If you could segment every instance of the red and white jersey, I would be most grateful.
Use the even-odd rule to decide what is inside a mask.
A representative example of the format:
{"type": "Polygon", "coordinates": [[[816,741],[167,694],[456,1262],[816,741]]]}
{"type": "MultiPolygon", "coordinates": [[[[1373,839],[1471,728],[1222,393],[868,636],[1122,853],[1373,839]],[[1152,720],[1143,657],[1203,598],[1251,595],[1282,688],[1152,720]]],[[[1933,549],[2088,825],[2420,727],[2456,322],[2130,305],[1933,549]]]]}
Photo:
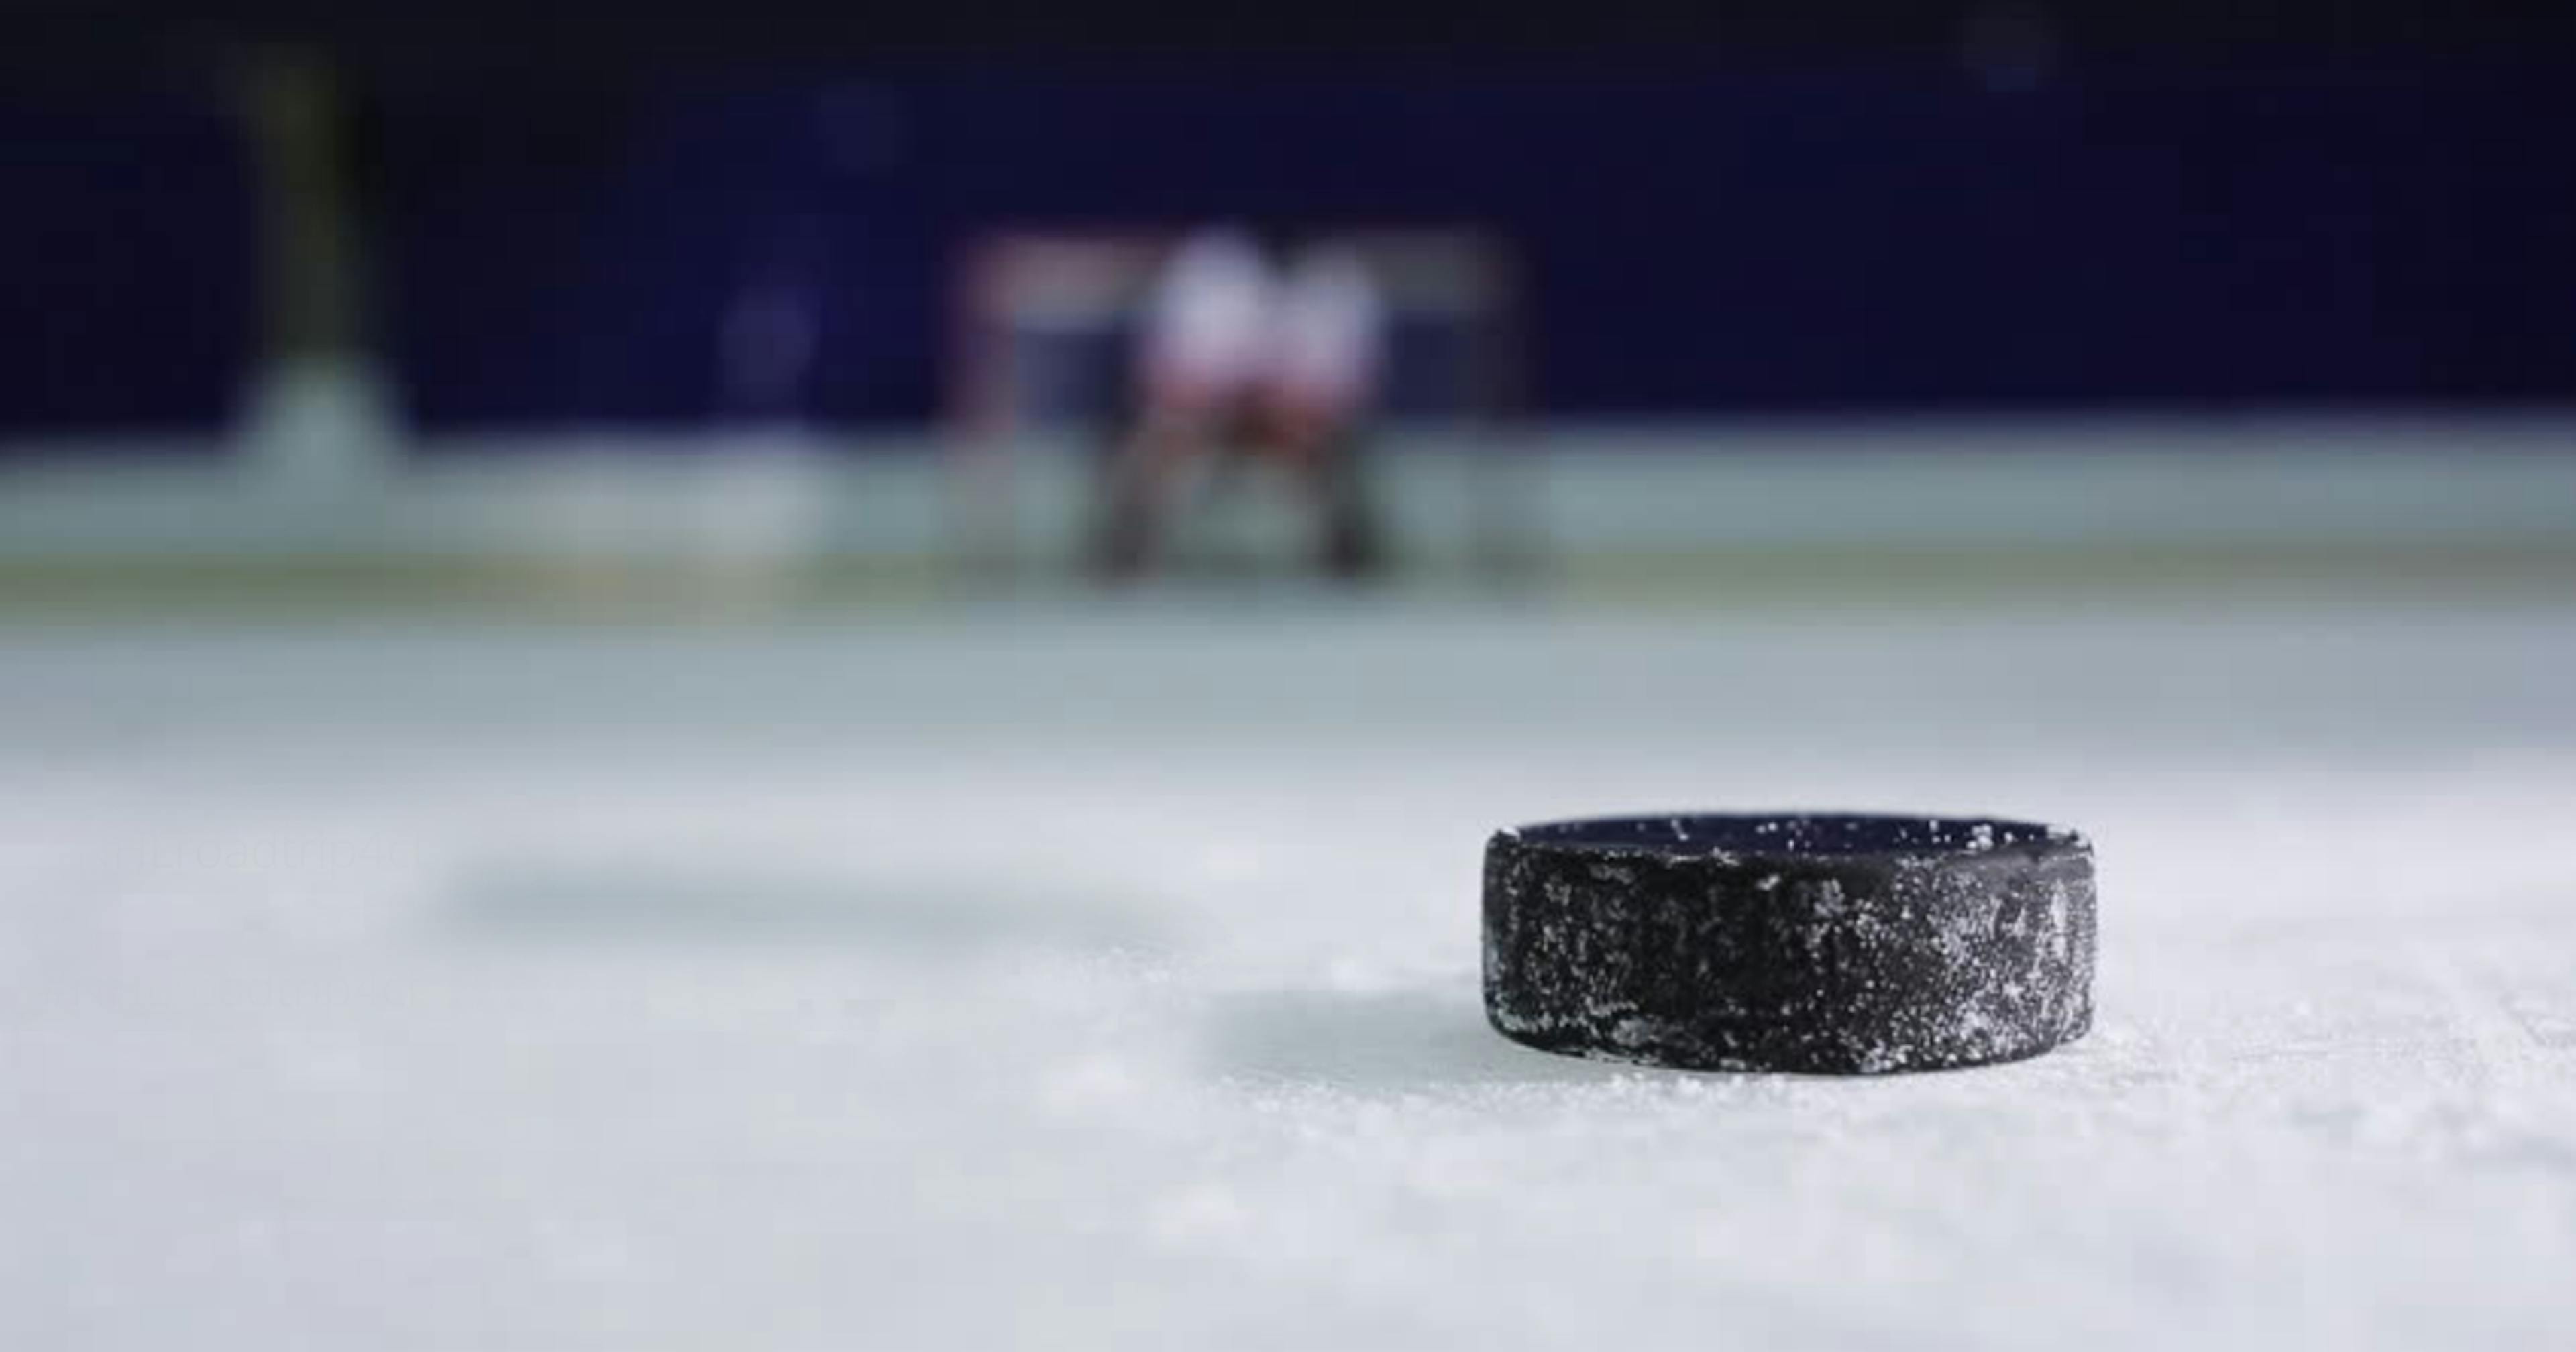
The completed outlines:
{"type": "Polygon", "coordinates": [[[1327,245],[1309,248],[1278,268],[1246,234],[1212,230],[1186,240],[1166,263],[1146,307],[1141,354],[1148,387],[1159,397],[1195,402],[1223,401],[1253,393],[1347,407],[1366,402],[1377,376],[1382,320],[1378,291],[1356,253],[1327,245]]]}
{"type": "Polygon", "coordinates": [[[1274,296],[1270,330],[1270,381],[1276,389],[1299,398],[1345,406],[1365,402],[1374,388],[1380,359],[1382,308],[1378,292],[1362,261],[1349,249],[1318,245],[1293,259],[1274,296]]]}

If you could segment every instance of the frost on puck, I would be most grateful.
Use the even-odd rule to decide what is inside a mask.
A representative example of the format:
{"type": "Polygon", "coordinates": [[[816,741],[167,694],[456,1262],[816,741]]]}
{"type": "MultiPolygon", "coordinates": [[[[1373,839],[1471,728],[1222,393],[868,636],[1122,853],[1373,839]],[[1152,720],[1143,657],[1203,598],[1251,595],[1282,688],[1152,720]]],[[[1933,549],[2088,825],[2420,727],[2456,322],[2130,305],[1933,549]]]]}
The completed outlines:
{"type": "Polygon", "coordinates": [[[1799,814],[1658,816],[1571,821],[1502,830],[1487,845],[1483,901],[1484,983],[1488,1018],[1504,1036],[1547,1051],[1680,1068],[1862,1074],[1974,1065],[2030,1057],[2089,1030],[2096,936],[2093,848],[2077,831],[2009,820],[1799,814]]]}

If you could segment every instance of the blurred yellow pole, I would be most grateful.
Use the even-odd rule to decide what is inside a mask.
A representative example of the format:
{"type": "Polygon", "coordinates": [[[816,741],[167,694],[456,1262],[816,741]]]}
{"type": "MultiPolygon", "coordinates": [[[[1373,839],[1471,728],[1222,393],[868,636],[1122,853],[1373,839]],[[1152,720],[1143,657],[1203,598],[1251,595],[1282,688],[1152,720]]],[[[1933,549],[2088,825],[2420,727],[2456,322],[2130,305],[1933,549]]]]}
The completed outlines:
{"type": "Polygon", "coordinates": [[[340,85],[326,56],[307,49],[265,46],[249,51],[242,60],[237,96],[258,179],[265,353],[271,362],[344,354],[361,343],[364,301],[359,280],[359,239],[350,182],[343,167],[348,161],[340,85]]]}
{"type": "Polygon", "coordinates": [[[371,349],[371,299],[366,282],[367,221],[353,176],[353,106],[328,54],[313,48],[265,44],[241,51],[234,66],[233,99],[257,180],[262,358],[242,430],[249,457],[271,484],[300,494],[345,494],[378,480],[397,440],[396,422],[371,349]]]}

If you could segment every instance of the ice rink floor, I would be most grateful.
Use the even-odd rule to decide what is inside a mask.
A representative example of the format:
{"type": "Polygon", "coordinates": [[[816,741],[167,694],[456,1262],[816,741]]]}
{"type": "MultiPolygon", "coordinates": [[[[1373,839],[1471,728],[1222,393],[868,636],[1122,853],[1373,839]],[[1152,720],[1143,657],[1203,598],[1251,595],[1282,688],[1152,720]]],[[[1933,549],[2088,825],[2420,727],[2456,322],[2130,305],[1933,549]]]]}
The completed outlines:
{"type": "Polygon", "coordinates": [[[1410,603],[1007,609],[778,628],[276,623],[44,624],[0,634],[0,1347],[15,1349],[2418,1347],[2576,1346],[2576,603],[2344,602],[2324,604],[1586,614],[1410,603]],[[1619,809],[1841,807],[2030,816],[2084,827],[2100,846],[2102,942],[2097,1032],[2036,1062],[1864,1081],[1660,1073],[1559,1059],[1506,1044],[1483,1027],[1477,991],[1477,857],[1496,825],[1619,809]]]}

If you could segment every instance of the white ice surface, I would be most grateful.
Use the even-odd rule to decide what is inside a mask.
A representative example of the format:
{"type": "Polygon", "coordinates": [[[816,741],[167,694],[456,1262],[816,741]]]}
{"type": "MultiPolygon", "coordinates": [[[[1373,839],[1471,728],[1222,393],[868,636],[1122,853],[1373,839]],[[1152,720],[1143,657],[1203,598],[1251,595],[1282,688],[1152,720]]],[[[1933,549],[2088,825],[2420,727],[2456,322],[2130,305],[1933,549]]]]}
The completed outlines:
{"type": "Polygon", "coordinates": [[[2074,614],[1567,617],[1423,609],[983,615],[821,632],[30,628],[0,638],[0,1349],[1457,1347],[2565,1347],[2576,1344],[2576,610],[2348,606],[2074,614]],[[1670,1074],[1560,1060],[1502,1043],[1478,1013],[1474,898],[1481,837],[1499,823],[1637,807],[1856,807],[2032,815],[2089,830],[2103,867],[2100,1024],[2090,1041],[2024,1065],[1869,1082],[1670,1074]]]}

